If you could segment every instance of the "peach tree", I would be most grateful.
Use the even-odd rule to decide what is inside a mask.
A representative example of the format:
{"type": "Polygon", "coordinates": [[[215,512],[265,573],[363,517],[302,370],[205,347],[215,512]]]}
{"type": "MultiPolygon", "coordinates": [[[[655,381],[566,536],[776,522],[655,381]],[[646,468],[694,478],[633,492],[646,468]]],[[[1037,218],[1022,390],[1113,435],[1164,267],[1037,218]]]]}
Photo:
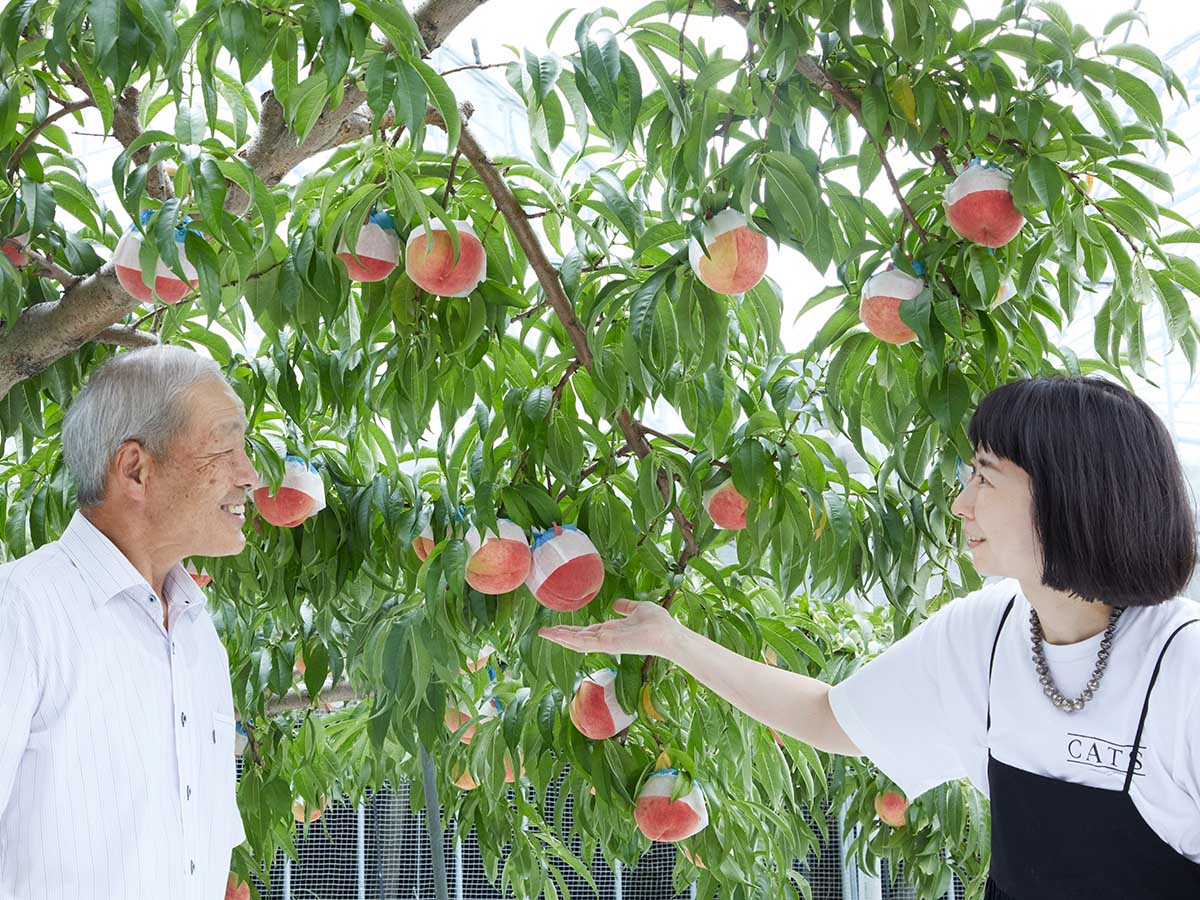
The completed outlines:
{"type": "Polygon", "coordinates": [[[965,784],[949,784],[915,800],[901,826],[880,822],[873,801],[890,786],[865,760],[836,760],[747,720],[682,673],[650,658],[579,658],[534,636],[543,624],[600,621],[618,596],[651,600],[738,652],[835,682],[948,599],[979,585],[949,510],[972,404],[1003,380],[1050,371],[1146,375],[1148,317],[1164,315],[1169,345],[1195,365],[1200,336],[1188,305],[1200,291],[1195,229],[1170,208],[1171,178],[1148,160],[1180,140],[1164,123],[1159,98],[1184,86],[1152,51],[1123,39],[1140,14],[1123,14],[1090,35],[1056,2],[1006,2],[977,18],[956,0],[656,0],[633,12],[563,10],[543,41],[473,65],[520,98],[529,152],[487,144],[432,52],[486,0],[247,2],[240,0],[12,0],[0,16],[0,237],[0,375],[5,553],[11,559],[59,534],[74,506],[56,435],[70,395],[113,351],[165,342],[191,345],[219,361],[246,404],[264,501],[241,557],[193,562],[205,571],[247,738],[239,799],[248,835],[234,869],[262,875],[278,847],[291,848],[294,800],[363,792],[402,779],[478,835],[490,874],[520,896],[557,896],[597,850],[631,865],[649,845],[633,824],[639,791],[656,767],[678,768],[674,797],[703,788],[708,827],[682,838],[675,879],[735,898],[809,887],[792,863],[818,846],[827,813],[861,827],[847,851],[868,869],[888,857],[927,898],[943,893],[953,870],[978,897],[988,858],[986,803],[965,784]],[[588,738],[571,721],[578,679],[611,666],[599,707],[623,726],[612,737],[588,738]],[[1083,359],[1053,340],[1096,297],[1094,353],[1083,359]],[[824,287],[803,298],[780,272],[785,258],[824,287]],[[713,37],[717,21],[745,29],[735,51],[713,37]],[[864,613],[846,601],[876,588],[888,603],[864,613]],[[788,325],[798,309],[821,323],[797,340],[788,325]],[[562,834],[565,796],[574,797],[573,834],[562,834]],[[544,586],[568,562],[588,572],[544,586]],[[109,146],[112,171],[88,167],[109,146]],[[111,180],[115,201],[103,203],[95,186],[111,180]]]}

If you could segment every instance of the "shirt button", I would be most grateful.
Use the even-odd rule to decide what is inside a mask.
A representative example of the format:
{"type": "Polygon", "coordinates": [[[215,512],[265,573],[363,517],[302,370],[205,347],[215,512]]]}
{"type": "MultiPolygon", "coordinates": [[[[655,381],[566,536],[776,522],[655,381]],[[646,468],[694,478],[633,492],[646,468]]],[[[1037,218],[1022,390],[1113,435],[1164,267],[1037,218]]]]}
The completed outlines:
{"type": "Polygon", "coordinates": [[[191,800],[190,799],[192,792],[190,785],[188,785],[186,791],[186,793],[187,799],[191,800]]]}
{"type": "Polygon", "coordinates": [[[186,713],[181,713],[181,726],[186,726],[186,713]]]}
{"type": "Polygon", "coordinates": [[[195,871],[195,865],[194,860],[190,860],[190,871],[193,875],[195,871]]]}

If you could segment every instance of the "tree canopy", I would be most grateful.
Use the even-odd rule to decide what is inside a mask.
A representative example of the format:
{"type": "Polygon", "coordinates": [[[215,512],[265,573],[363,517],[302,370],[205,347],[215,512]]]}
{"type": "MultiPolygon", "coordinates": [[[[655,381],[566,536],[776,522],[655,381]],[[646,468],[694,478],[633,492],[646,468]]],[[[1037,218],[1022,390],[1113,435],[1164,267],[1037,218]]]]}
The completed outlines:
{"type": "Polygon", "coordinates": [[[439,801],[478,837],[491,871],[519,896],[558,895],[563,867],[582,867],[557,833],[563,808],[542,805],[549,784],[573,796],[584,852],[633,863],[649,844],[633,826],[633,798],[662,750],[706,790],[711,826],[681,844],[712,864],[701,870],[680,855],[676,878],[728,897],[777,896],[818,838],[796,810],[841,810],[864,829],[850,851],[867,867],[889,857],[927,897],[944,892],[953,869],[978,897],[989,857],[986,803],[964,783],[947,784],[918,799],[901,829],[879,823],[872,800],[889,783],[865,761],[835,759],[751,722],[662,661],[579,657],[534,635],[543,624],[599,621],[619,596],[660,601],[686,624],[741,653],[834,682],[947,600],[979,585],[950,509],[974,403],[996,384],[1046,372],[1147,373],[1146,317],[1161,306],[1170,342],[1195,366],[1200,335],[1189,308],[1200,291],[1196,230],[1170,207],[1171,178],[1146,157],[1181,141],[1164,123],[1158,93],[1184,94],[1180,79],[1148,48],[1121,40],[1136,11],[1089,35],[1058,2],[1006,2],[982,19],[957,0],[654,0],[632,15],[565,9],[550,32],[497,68],[528,111],[530,158],[482,144],[431,51],[485,0],[427,0],[412,12],[396,1],[12,0],[0,16],[0,234],[9,238],[0,265],[0,412],[4,553],[12,559],[59,534],[75,506],[57,437],[64,408],[90,372],[120,347],[190,344],[220,362],[248,409],[252,458],[272,490],[282,485],[287,455],[311,464],[324,485],[326,507],[296,528],[276,527],[252,512],[249,547],[236,558],[202,560],[249,742],[238,796],[249,839],[234,855],[238,872],[258,871],[292,841],[292,802],[421,777],[421,748],[436,762],[439,801]],[[577,525],[606,563],[600,595],[577,612],[550,610],[525,587],[491,597],[467,584],[468,528],[495,530],[501,517],[525,531],[577,525]],[[744,214],[751,230],[804,255],[827,284],[803,306],[826,317],[804,346],[785,346],[782,296],[793,289],[768,277],[740,294],[719,293],[698,278],[687,247],[727,207],[744,214]],[[948,223],[944,192],[974,158],[1006,176],[1024,227],[1002,247],[962,239],[948,223]],[[460,297],[429,294],[406,268],[415,228],[448,238],[451,262],[466,258],[473,232],[487,257],[483,280],[460,297]],[[620,705],[642,714],[618,739],[589,741],[571,723],[567,709],[580,676],[613,664],[620,705]],[[863,327],[859,310],[867,280],[888,267],[921,281],[897,313],[916,340],[890,344],[863,327]],[[378,282],[349,279],[373,212],[400,247],[396,269],[378,282]],[[714,528],[703,497],[728,478],[749,506],[744,530],[714,528]],[[1094,358],[1082,359],[1052,339],[1097,294],[1094,358]],[[111,173],[119,206],[100,203],[83,153],[105,140],[122,147],[111,173]],[[478,721],[469,745],[444,722],[448,706],[472,711],[494,694],[503,712],[478,721]],[[745,26],[748,52],[734,56],[702,34],[715,16],[745,26]],[[118,278],[117,241],[134,234],[128,263],[149,299],[137,299],[118,278]],[[889,605],[865,614],[846,601],[878,586],[889,605]],[[485,644],[494,647],[491,670],[462,671],[485,644]],[[867,465],[852,472],[832,436],[847,440],[867,465]],[[164,304],[161,280],[185,282],[183,302],[164,304]],[[654,409],[678,418],[672,432],[647,424],[654,409]],[[319,717],[320,704],[350,695],[360,701],[319,717]],[[71,131],[98,114],[102,139],[71,131]],[[434,543],[423,560],[412,545],[427,527],[434,543]],[[516,791],[504,785],[506,763],[524,771],[516,791]],[[269,72],[270,90],[255,98],[246,85],[269,72]],[[452,787],[466,770],[479,788],[452,787]]]}

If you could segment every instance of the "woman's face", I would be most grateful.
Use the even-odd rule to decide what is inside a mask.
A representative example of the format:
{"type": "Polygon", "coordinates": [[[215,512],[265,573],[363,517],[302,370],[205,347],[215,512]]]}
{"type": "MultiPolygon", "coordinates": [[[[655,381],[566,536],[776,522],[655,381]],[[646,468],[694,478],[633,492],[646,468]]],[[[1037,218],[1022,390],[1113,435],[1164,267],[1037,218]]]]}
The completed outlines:
{"type": "Polygon", "coordinates": [[[965,486],[953,503],[952,512],[963,520],[963,528],[976,570],[983,576],[1012,577],[1037,583],[1041,581],[1042,563],[1039,543],[1036,536],[1030,477],[1025,471],[1010,461],[979,448],[972,460],[965,486]]]}

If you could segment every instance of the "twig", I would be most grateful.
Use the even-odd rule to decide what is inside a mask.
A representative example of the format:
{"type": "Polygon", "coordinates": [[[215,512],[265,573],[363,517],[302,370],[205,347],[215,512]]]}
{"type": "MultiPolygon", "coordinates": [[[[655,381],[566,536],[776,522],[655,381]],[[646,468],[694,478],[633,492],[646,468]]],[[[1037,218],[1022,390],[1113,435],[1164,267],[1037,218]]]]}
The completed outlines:
{"type": "Polygon", "coordinates": [[[445,189],[441,203],[442,208],[446,210],[449,199],[453,192],[453,183],[457,166],[461,153],[460,148],[456,148],[450,163],[445,189]]]}
{"type": "Polygon", "coordinates": [[[917,233],[922,243],[927,244],[929,239],[929,235],[917,220],[905,197],[891,166],[882,142],[876,142],[868,133],[868,139],[876,149],[893,192],[898,201],[905,219],[909,222],[917,233]]]}
{"type": "MultiPolygon", "coordinates": [[[[698,455],[701,451],[687,444],[682,441],[643,424],[639,423],[643,432],[654,436],[678,448],[694,455],[698,455]]],[[[731,471],[731,466],[723,461],[716,460],[712,460],[711,464],[727,471],[731,471]]]]}
{"type": "Polygon", "coordinates": [[[932,152],[935,158],[947,175],[952,178],[956,177],[956,172],[954,167],[949,158],[947,148],[945,144],[939,142],[933,146],[932,152]]]}
{"type": "Polygon", "coordinates": [[[254,727],[252,723],[248,720],[243,720],[243,726],[245,730],[247,738],[247,743],[250,749],[255,763],[261,770],[264,766],[260,750],[257,742],[253,735],[254,727]]]}
{"type": "Polygon", "coordinates": [[[686,90],[684,66],[684,60],[686,47],[685,42],[685,34],[688,21],[694,6],[695,0],[689,0],[680,30],[679,41],[679,64],[680,68],[679,79],[679,93],[681,98],[686,98],[686,90]]]}
{"type": "Polygon", "coordinates": [[[7,171],[8,178],[11,180],[18,167],[20,159],[34,141],[47,127],[65,116],[94,105],[94,101],[90,98],[69,103],[45,118],[34,126],[13,152],[7,171]]]}
{"type": "Polygon", "coordinates": [[[353,685],[349,682],[343,681],[336,685],[324,687],[315,699],[305,688],[290,692],[284,696],[267,704],[266,713],[271,715],[292,710],[310,708],[315,700],[323,704],[342,702],[354,702],[361,699],[353,685]]]}
{"type": "Polygon", "coordinates": [[[561,400],[561,396],[567,383],[571,377],[581,366],[580,360],[574,360],[567,368],[557,384],[553,391],[551,403],[546,417],[548,422],[554,409],[561,400]]]}
{"type": "Polygon", "coordinates": [[[482,64],[475,64],[465,65],[449,69],[439,73],[443,77],[458,72],[469,70],[482,70],[500,67],[505,67],[511,64],[504,61],[504,63],[482,64]]]}
{"type": "Polygon", "coordinates": [[[130,326],[110,326],[94,336],[91,340],[96,343],[100,343],[137,349],[159,345],[157,335],[138,330],[130,326]]]}
{"type": "Polygon", "coordinates": [[[512,321],[519,321],[534,315],[538,313],[546,308],[546,303],[544,299],[533,306],[512,317],[512,321]]]}
{"type": "Polygon", "coordinates": [[[81,279],[81,276],[75,276],[49,258],[32,251],[26,251],[29,258],[36,262],[40,270],[68,289],[81,279]]]}

